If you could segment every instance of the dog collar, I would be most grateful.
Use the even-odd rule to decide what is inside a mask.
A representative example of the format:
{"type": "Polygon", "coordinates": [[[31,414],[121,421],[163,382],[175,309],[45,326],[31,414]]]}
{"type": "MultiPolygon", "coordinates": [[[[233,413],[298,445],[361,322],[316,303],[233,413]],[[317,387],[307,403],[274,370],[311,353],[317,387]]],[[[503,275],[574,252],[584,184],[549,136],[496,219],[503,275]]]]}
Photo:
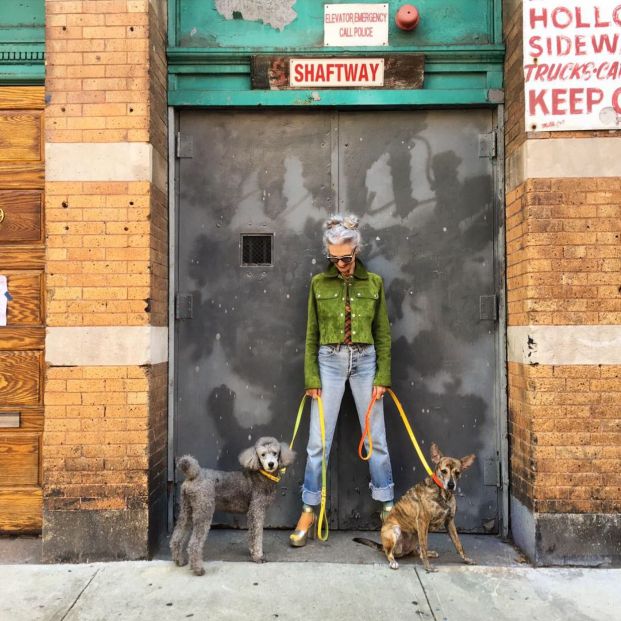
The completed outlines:
{"type": "Polygon", "coordinates": [[[263,469],[259,469],[259,471],[262,475],[271,480],[277,483],[280,482],[281,478],[280,476],[276,476],[270,473],[263,469]]]}
{"type": "Polygon", "coordinates": [[[432,475],[432,479],[437,486],[441,489],[443,490],[445,489],[442,483],[436,474],[435,471],[432,475]]]}

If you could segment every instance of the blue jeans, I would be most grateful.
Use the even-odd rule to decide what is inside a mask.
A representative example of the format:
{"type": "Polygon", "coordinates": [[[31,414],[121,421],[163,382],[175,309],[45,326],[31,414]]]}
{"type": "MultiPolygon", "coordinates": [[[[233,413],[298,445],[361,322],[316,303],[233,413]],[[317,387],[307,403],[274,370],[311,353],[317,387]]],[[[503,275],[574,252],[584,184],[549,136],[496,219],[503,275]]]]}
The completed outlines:
{"type": "MultiPolygon", "coordinates": [[[[346,382],[349,381],[362,430],[366,412],[371,399],[374,379],[376,371],[376,353],[373,345],[334,346],[326,345],[320,347],[318,354],[319,369],[321,379],[326,431],[326,458],[329,455],[346,382]]],[[[385,430],[383,400],[379,399],[375,404],[371,416],[371,431],[373,442],[373,453],[369,461],[371,481],[370,486],[372,498],[379,501],[391,501],[394,497],[394,486],[385,430]]],[[[321,499],[321,469],[322,449],[317,400],[312,400],[311,416],[305,475],[302,493],[302,500],[305,504],[314,506],[319,504],[321,499]]],[[[360,438],[356,437],[349,440],[357,447],[360,438]]],[[[368,444],[365,440],[365,446],[368,451],[368,444]]]]}

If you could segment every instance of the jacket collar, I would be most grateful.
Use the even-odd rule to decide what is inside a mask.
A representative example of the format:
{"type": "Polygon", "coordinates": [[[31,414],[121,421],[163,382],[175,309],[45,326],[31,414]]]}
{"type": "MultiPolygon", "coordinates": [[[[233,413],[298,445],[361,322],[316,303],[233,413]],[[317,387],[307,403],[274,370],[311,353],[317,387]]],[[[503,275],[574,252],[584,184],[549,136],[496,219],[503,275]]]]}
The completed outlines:
{"type": "MultiPolygon", "coordinates": [[[[358,279],[363,280],[368,280],[368,272],[366,268],[360,259],[356,257],[356,264],[353,276],[358,279]]],[[[338,277],[340,274],[336,266],[331,262],[326,269],[325,274],[329,277],[338,277]]]]}

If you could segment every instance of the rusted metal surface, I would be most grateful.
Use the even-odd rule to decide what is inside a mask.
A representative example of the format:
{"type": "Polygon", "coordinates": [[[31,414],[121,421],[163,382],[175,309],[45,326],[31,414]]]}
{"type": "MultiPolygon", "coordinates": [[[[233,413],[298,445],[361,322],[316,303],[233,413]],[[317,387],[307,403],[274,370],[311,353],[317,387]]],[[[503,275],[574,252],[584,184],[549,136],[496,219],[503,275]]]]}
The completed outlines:
{"type": "MultiPolygon", "coordinates": [[[[495,532],[498,522],[497,477],[483,476],[497,458],[497,413],[494,398],[496,366],[495,321],[481,319],[480,296],[494,296],[494,198],[493,161],[479,156],[479,136],[492,131],[492,112],[487,110],[448,111],[336,112],[181,112],[180,132],[194,137],[195,157],[180,160],[178,292],[193,296],[193,318],[176,322],[177,388],[176,454],[194,453],[205,467],[236,468],[236,454],[263,434],[289,439],[303,386],[303,353],[309,276],[324,268],[321,221],[336,208],[360,215],[365,245],[361,254],[370,269],[384,276],[393,335],[393,385],[425,450],[435,440],[445,453],[458,457],[474,452],[479,459],[463,479],[457,522],[462,531],[495,532]],[[274,267],[239,267],[239,246],[241,233],[274,233],[274,267]]],[[[332,526],[361,529],[377,527],[377,507],[368,494],[368,467],[355,454],[360,432],[350,396],[345,397],[330,463],[332,526]]],[[[387,428],[397,495],[425,476],[393,407],[386,403],[387,428]]],[[[282,482],[282,496],[268,513],[269,526],[293,526],[300,506],[299,487],[303,476],[307,421],[298,440],[299,459],[282,482]]]]}

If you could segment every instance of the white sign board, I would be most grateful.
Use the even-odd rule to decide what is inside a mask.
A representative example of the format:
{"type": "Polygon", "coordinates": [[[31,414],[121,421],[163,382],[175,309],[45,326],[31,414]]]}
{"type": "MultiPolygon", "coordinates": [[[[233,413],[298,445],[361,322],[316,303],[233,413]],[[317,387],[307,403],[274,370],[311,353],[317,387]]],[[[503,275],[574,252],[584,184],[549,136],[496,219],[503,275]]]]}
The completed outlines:
{"type": "Polygon", "coordinates": [[[324,4],[324,46],[333,47],[388,46],[388,4],[357,4],[324,4]]]}
{"type": "Polygon", "coordinates": [[[7,275],[0,275],[0,326],[7,326],[7,304],[8,300],[7,295],[8,288],[7,287],[7,275]]]}
{"type": "Polygon", "coordinates": [[[292,58],[290,62],[289,79],[291,87],[380,87],[384,85],[384,58],[367,58],[361,59],[349,58],[327,59],[298,59],[292,58]]]}
{"type": "Polygon", "coordinates": [[[525,103],[526,131],[547,131],[617,129],[621,127],[621,0],[524,0],[523,5],[525,103]]]}

